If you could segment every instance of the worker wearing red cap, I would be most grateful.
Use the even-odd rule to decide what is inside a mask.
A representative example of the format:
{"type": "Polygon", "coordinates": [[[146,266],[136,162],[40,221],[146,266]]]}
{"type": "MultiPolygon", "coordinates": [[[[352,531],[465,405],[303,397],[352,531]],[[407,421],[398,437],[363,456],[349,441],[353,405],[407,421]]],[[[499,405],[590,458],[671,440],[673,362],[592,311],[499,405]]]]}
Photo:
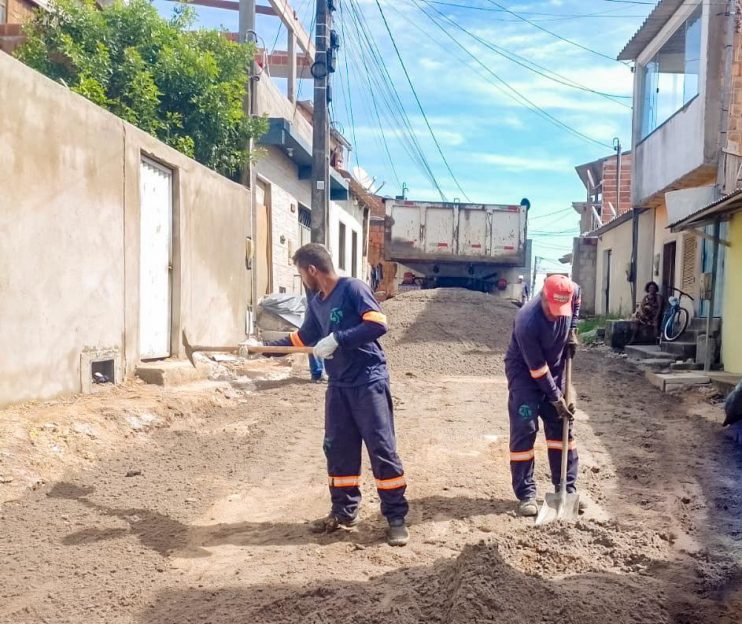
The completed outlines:
{"type": "MultiPolygon", "coordinates": [[[[553,486],[559,489],[562,443],[562,418],[572,419],[574,406],[566,403],[564,395],[565,385],[564,374],[567,350],[574,350],[576,319],[579,309],[579,289],[567,276],[551,275],[546,280],[540,294],[522,307],[516,315],[512,337],[505,359],[509,391],[510,447],[510,461],[513,489],[519,501],[519,515],[534,516],[538,513],[534,475],[534,446],[539,426],[539,415],[544,423],[553,486]]],[[[574,492],[578,468],[578,458],[570,430],[568,457],[567,492],[574,492]]]]}

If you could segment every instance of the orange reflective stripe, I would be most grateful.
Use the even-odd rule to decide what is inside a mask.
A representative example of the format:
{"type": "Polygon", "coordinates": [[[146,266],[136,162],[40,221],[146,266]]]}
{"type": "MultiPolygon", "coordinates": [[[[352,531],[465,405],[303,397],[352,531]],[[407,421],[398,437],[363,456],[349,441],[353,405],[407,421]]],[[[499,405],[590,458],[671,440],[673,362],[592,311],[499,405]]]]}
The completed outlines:
{"type": "Polygon", "coordinates": [[[401,488],[406,486],[406,480],[403,474],[402,476],[384,480],[376,479],[377,489],[382,490],[389,490],[401,488]]]}
{"type": "MultiPolygon", "coordinates": [[[[547,440],[546,443],[548,449],[553,450],[557,450],[562,451],[563,447],[562,440],[547,440]]],[[[576,443],[573,439],[569,442],[568,449],[571,450],[576,450],[576,443]]]]}
{"type": "Polygon", "coordinates": [[[374,323],[386,325],[387,323],[387,317],[383,313],[374,311],[370,311],[363,314],[362,319],[365,321],[374,322],[374,323]]]}
{"type": "Polygon", "coordinates": [[[537,379],[542,377],[549,373],[549,368],[547,364],[543,364],[545,365],[537,369],[531,369],[530,374],[532,378],[537,379]]]}
{"type": "Polygon", "coordinates": [[[305,346],[299,335],[298,331],[290,334],[290,338],[291,342],[294,347],[303,347],[305,346]]]}
{"type": "Polygon", "coordinates": [[[341,488],[346,487],[356,487],[360,486],[361,478],[360,476],[329,476],[328,479],[330,488],[331,487],[341,488]]]}
{"type": "Polygon", "coordinates": [[[520,452],[510,452],[510,462],[524,462],[533,460],[535,455],[534,449],[529,449],[531,450],[520,452]]]}

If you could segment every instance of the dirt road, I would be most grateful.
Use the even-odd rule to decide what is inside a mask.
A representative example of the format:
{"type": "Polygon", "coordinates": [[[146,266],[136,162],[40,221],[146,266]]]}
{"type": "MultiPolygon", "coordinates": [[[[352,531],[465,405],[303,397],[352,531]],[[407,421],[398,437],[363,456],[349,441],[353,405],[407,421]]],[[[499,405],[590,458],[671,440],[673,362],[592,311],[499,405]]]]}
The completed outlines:
{"type": "MultiPolygon", "coordinates": [[[[392,368],[400,451],[410,484],[412,542],[405,549],[387,547],[368,468],[365,473],[363,520],[357,531],[318,537],[309,534],[305,523],[327,512],[326,479],[321,451],[323,390],[299,376],[263,383],[244,402],[233,401],[175,417],[169,426],[119,444],[119,451],[63,475],[61,479],[0,508],[0,623],[170,624],[515,623],[567,622],[594,624],[639,622],[696,623],[742,621],[739,535],[742,530],[741,458],[719,433],[720,412],[693,397],[684,400],[656,392],[623,360],[594,351],[581,351],[575,367],[580,399],[577,427],[581,463],[580,490],[591,502],[589,511],[576,525],[534,528],[531,521],[515,517],[508,468],[506,389],[501,362],[514,310],[480,295],[436,291],[405,296],[384,304],[394,329],[385,341],[392,368]]],[[[546,449],[541,439],[537,448],[539,483],[546,489],[546,449]]]]}

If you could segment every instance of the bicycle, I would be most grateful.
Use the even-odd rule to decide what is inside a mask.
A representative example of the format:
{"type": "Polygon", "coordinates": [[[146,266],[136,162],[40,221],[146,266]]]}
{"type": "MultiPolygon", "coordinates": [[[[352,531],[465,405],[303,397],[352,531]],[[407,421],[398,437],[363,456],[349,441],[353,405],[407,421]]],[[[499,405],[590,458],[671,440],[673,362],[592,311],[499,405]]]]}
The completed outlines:
{"type": "Polygon", "coordinates": [[[671,287],[670,292],[674,291],[679,293],[680,297],[670,296],[668,299],[668,307],[663,318],[662,325],[662,335],[665,341],[670,342],[674,342],[680,338],[687,328],[689,321],[689,313],[681,304],[682,298],[686,297],[694,302],[694,297],[677,288],[671,287]]]}

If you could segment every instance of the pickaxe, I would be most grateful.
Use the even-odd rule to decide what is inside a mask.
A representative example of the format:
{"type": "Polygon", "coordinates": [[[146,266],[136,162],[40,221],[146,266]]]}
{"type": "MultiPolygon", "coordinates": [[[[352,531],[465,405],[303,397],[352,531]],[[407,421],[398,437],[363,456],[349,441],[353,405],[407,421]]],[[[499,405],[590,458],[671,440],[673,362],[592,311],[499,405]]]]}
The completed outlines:
{"type": "Polygon", "coordinates": [[[188,359],[195,368],[196,365],[192,355],[197,352],[223,352],[232,353],[239,352],[241,348],[245,348],[249,353],[279,355],[286,355],[298,353],[309,354],[313,354],[313,347],[275,346],[232,345],[230,346],[211,346],[191,345],[188,340],[185,330],[182,331],[182,340],[188,359]]]}

